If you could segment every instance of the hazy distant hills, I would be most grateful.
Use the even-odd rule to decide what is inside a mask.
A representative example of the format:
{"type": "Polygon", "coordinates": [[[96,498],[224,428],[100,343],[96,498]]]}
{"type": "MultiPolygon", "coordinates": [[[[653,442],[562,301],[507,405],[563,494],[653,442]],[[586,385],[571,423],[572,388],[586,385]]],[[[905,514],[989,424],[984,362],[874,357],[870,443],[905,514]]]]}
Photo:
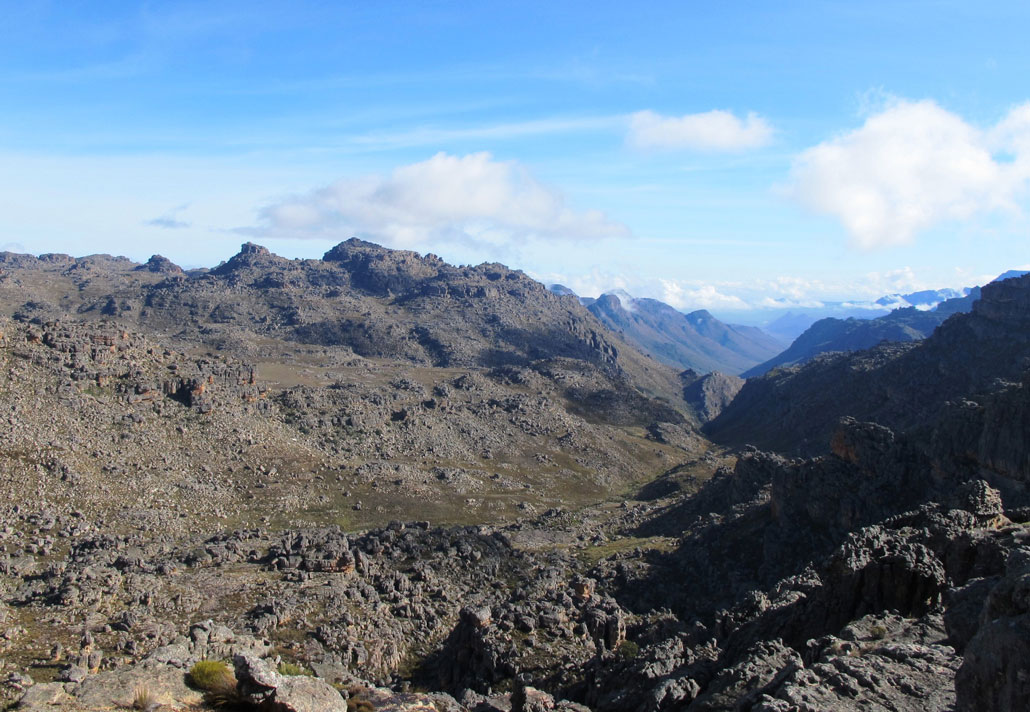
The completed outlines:
{"type": "Polygon", "coordinates": [[[892,294],[886,295],[876,300],[876,304],[892,309],[912,307],[927,309],[935,307],[942,302],[949,300],[963,297],[968,295],[971,289],[958,290],[949,288],[932,290],[923,290],[905,294],[892,294]]]}
{"type": "MultiPolygon", "coordinates": [[[[741,374],[746,378],[761,375],[776,367],[803,364],[819,354],[839,351],[850,352],[870,348],[884,341],[897,342],[917,341],[926,338],[952,314],[970,312],[974,301],[980,298],[981,291],[978,286],[960,291],[951,289],[927,290],[904,295],[888,295],[877,300],[878,305],[903,305],[880,318],[869,319],[828,317],[815,322],[805,331],[783,352],[741,374]]],[[[998,277],[995,281],[1021,276],[1027,272],[1011,270],[998,277]]]]}
{"type": "MultiPolygon", "coordinates": [[[[749,444],[791,453],[812,453],[824,450],[840,416],[851,416],[903,430],[929,420],[948,400],[967,397],[1002,382],[1021,382],[1030,351],[1030,275],[992,282],[981,289],[981,298],[973,302],[969,312],[952,315],[927,338],[916,343],[886,343],[855,353],[822,353],[803,366],[773,370],[762,377],[750,378],[730,405],[705,429],[717,443],[749,444]]],[[[900,334],[905,325],[897,325],[900,334]]]]}
{"type": "MultiPolygon", "coordinates": [[[[705,373],[716,371],[735,375],[777,354],[784,344],[755,327],[727,324],[717,319],[704,309],[685,314],[658,300],[647,298],[634,298],[624,292],[612,291],[596,299],[580,299],[600,321],[644,352],[661,362],[674,367],[705,373]]],[[[555,284],[550,290],[559,294],[572,294],[571,289],[555,284]]]]}
{"type": "Polygon", "coordinates": [[[851,300],[840,302],[824,302],[817,306],[804,307],[794,306],[774,310],[770,319],[760,326],[765,332],[787,343],[792,342],[817,321],[828,318],[843,320],[851,318],[866,320],[885,316],[892,310],[913,307],[923,311],[931,310],[944,301],[965,296],[969,293],[969,289],[958,290],[947,288],[942,289],[924,290],[905,294],[897,293],[887,294],[873,301],[851,300]]]}
{"type": "Polygon", "coordinates": [[[845,319],[827,318],[817,321],[796,339],[786,350],[767,361],[743,373],[744,378],[760,375],[776,367],[793,365],[805,363],[819,354],[837,351],[856,351],[872,347],[883,341],[902,342],[917,341],[927,337],[951,314],[969,311],[974,300],[978,298],[981,291],[977,288],[965,296],[950,299],[939,304],[935,310],[923,311],[913,306],[897,309],[884,316],[873,319],[858,319],[853,317],[845,319]]]}

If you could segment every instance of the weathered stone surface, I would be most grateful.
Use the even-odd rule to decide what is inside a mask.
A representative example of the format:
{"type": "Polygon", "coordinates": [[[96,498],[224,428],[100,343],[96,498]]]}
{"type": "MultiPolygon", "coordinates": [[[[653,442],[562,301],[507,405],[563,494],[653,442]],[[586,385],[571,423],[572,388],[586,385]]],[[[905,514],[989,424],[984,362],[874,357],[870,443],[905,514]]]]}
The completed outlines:
{"type": "Polygon", "coordinates": [[[1014,550],[1007,561],[1005,574],[991,590],[983,607],[977,632],[965,647],[963,662],[956,679],[958,698],[957,709],[982,711],[1014,711],[1030,708],[1030,548],[1014,550]]]}

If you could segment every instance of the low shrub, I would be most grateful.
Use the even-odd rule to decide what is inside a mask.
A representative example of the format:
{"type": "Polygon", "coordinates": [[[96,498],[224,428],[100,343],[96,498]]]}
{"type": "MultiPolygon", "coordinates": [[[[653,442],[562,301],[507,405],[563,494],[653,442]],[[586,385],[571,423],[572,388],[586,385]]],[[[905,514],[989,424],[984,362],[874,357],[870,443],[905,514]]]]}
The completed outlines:
{"type": "Polygon", "coordinates": [[[198,689],[208,691],[223,685],[230,680],[235,687],[235,679],[233,673],[225,661],[211,660],[200,660],[192,666],[188,674],[190,682],[198,689]]]}
{"type": "Polygon", "coordinates": [[[625,660],[633,660],[639,655],[640,649],[638,644],[632,641],[626,640],[619,645],[617,652],[620,657],[625,660]]]}
{"type": "Polygon", "coordinates": [[[206,703],[214,707],[233,708],[239,708],[244,707],[244,701],[237,689],[237,682],[233,673],[224,661],[202,660],[194,664],[189,671],[189,678],[192,684],[205,692],[204,699],[206,703]]]}

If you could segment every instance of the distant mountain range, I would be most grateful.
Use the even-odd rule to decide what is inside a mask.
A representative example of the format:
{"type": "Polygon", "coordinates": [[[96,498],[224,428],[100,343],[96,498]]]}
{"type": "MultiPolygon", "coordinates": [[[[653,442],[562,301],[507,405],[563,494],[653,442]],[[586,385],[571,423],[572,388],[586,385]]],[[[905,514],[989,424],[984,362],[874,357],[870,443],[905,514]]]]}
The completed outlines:
{"type": "MultiPolygon", "coordinates": [[[[888,343],[855,353],[823,353],[799,368],[779,369],[749,380],[735,398],[705,430],[716,443],[739,445],[746,443],[791,454],[809,454],[824,450],[840,417],[847,416],[884,425],[895,430],[904,430],[938,417],[948,421],[940,412],[950,400],[996,389],[1003,383],[1025,383],[1030,344],[1030,276],[1008,277],[1009,273],[983,287],[980,299],[972,301],[970,310],[950,318],[925,339],[915,343],[888,343]]],[[[993,448],[1000,440],[1017,441],[1008,429],[1026,431],[1026,411],[1002,415],[987,413],[995,434],[980,445],[993,448]]],[[[948,406],[953,411],[983,412],[983,407],[959,399],[948,406]]],[[[1004,463],[993,463],[1000,471],[1004,463]]]]}
{"type": "MultiPolygon", "coordinates": [[[[670,366],[705,373],[716,371],[736,375],[774,356],[783,348],[783,343],[758,328],[724,323],[704,309],[685,314],[658,300],[647,298],[636,298],[618,289],[604,294],[598,298],[580,298],[581,303],[603,323],[645,353],[670,366]]],[[[551,291],[560,295],[573,295],[573,291],[562,285],[551,285],[551,291]]]]}
{"type": "MultiPolygon", "coordinates": [[[[906,342],[923,340],[952,314],[968,312],[980,294],[979,286],[958,290],[949,288],[889,294],[869,302],[852,301],[825,304],[821,307],[786,313],[762,327],[723,322],[705,309],[684,313],[656,299],[635,297],[620,289],[608,291],[597,298],[581,297],[563,284],[549,286],[551,292],[560,296],[574,296],[599,320],[641,351],[670,367],[692,370],[699,375],[716,372],[747,378],[764,374],[772,368],[802,364],[823,353],[838,351],[849,352],[870,348],[883,341],[906,342]],[[829,312],[836,316],[818,316],[829,312]]],[[[1026,274],[1013,269],[998,277],[996,281],[1026,274]]]]}
{"type": "Polygon", "coordinates": [[[970,293],[971,289],[956,290],[948,288],[933,290],[923,290],[907,294],[894,294],[886,295],[876,300],[875,304],[892,309],[896,309],[912,307],[923,310],[927,310],[935,307],[942,302],[953,299],[964,297],[970,293]]]}
{"type": "MultiPolygon", "coordinates": [[[[906,306],[895,309],[886,315],[872,319],[859,319],[852,317],[844,319],[828,317],[815,322],[805,331],[782,353],[742,373],[745,378],[761,375],[776,367],[803,364],[820,354],[831,352],[851,352],[870,348],[884,341],[899,342],[919,341],[927,337],[950,316],[957,313],[968,313],[981,294],[979,286],[959,291],[950,289],[928,290],[905,295],[889,295],[877,300],[877,304],[901,304],[906,306]]],[[[1026,272],[1011,270],[992,281],[998,281],[1024,275],[1026,272]]]]}
{"type": "MultiPolygon", "coordinates": [[[[768,314],[766,322],[757,324],[767,333],[786,343],[791,343],[816,322],[830,317],[842,320],[850,318],[867,320],[887,315],[892,310],[912,307],[922,311],[929,311],[945,301],[966,296],[970,288],[960,290],[945,288],[932,290],[923,290],[905,294],[897,293],[887,294],[875,300],[853,300],[820,303],[816,306],[787,306],[762,311],[768,314]]],[[[755,318],[754,312],[737,314],[733,312],[721,314],[722,318],[749,323],[755,318]]]]}

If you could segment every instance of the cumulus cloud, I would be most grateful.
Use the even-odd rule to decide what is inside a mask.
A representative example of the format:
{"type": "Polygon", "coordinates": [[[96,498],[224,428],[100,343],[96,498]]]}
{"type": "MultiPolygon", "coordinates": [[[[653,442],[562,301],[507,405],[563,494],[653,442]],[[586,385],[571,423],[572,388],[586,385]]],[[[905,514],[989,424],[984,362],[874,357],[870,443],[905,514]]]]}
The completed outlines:
{"type": "Polygon", "coordinates": [[[895,100],[859,128],[805,150],[795,159],[788,193],[813,210],[839,219],[857,246],[866,249],[911,243],[918,233],[946,220],[963,220],[999,210],[1016,211],[1030,176],[1030,103],[1016,107],[995,126],[983,131],[929,100],[915,102],[895,100]]]}
{"type": "Polygon", "coordinates": [[[394,246],[411,248],[438,241],[499,245],[525,239],[591,239],[629,236],[629,229],[597,210],[577,211],[570,208],[559,193],[539,183],[523,166],[513,161],[497,161],[487,152],[458,156],[441,152],[425,161],[397,168],[390,176],[341,180],[326,187],[270,205],[261,211],[261,226],[241,229],[246,234],[271,237],[316,238],[341,238],[358,235],[394,246]]]}
{"type": "Polygon", "coordinates": [[[628,140],[631,145],[644,149],[686,149],[698,151],[738,151],[765,146],[770,142],[773,134],[772,128],[765,119],[752,112],[742,120],[729,111],[714,110],[708,112],[669,117],[650,111],[636,112],[630,118],[628,140]]]}
{"type": "Polygon", "coordinates": [[[699,309],[749,309],[750,305],[738,296],[725,293],[712,284],[691,285],[674,280],[660,279],[661,293],[658,299],[677,309],[687,311],[699,309]]]}

